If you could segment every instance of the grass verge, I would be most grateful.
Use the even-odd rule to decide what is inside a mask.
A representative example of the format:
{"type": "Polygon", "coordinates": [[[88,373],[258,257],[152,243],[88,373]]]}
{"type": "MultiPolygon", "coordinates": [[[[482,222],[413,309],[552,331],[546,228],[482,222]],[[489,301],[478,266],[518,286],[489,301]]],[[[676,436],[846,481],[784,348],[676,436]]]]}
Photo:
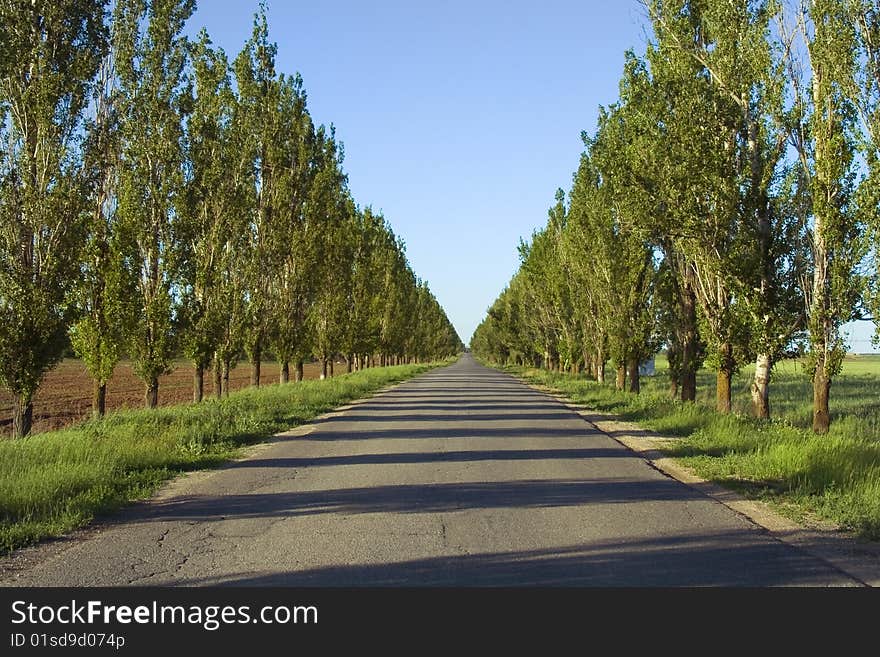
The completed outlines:
{"type": "Polygon", "coordinates": [[[320,381],[306,381],[294,384],[266,386],[234,392],[226,399],[164,407],[148,411],[122,411],[72,427],[38,434],[16,440],[0,440],[0,555],[45,538],[56,537],[88,523],[97,515],[113,511],[134,500],[147,498],[164,482],[180,472],[215,467],[236,456],[240,448],[307,421],[346,402],[369,395],[379,389],[449,362],[373,368],[320,381]]]}
{"type": "Polygon", "coordinates": [[[852,431],[854,424],[845,416],[839,418],[829,434],[820,437],[784,418],[764,422],[738,413],[726,415],[717,413],[706,403],[688,404],[671,400],[664,389],[665,378],[645,387],[640,395],[618,392],[611,387],[582,377],[508,365],[503,369],[531,383],[545,386],[574,402],[610,414],[673,438],[662,451],[690,468],[699,476],[736,490],[746,497],[770,503],[777,511],[801,523],[821,518],[870,540],[880,540],[880,444],[874,436],[852,431]]]}

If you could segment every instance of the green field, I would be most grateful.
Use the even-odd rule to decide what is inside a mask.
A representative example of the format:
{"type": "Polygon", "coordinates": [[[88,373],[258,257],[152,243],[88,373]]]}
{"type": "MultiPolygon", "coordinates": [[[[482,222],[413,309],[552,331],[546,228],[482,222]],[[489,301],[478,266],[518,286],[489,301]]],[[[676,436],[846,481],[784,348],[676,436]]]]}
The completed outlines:
{"type": "Polygon", "coordinates": [[[264,386],[231,393],[228,398],[147,410],[114,412],[103,418],[65,429],[32,435],[26,438],[0,440],[0,554],[47,537],[58,536],[89,523],[96,515],[117,509],[131,501],[150,496],[162,482],[183,471],[217,466],[238,455],[241,447],[297,425],[353,399],[364,397],[387,385],[406,379],[438,365],[422,364],[369,369],[324,380],[314,380],[293,384],[264,386]]]}
{"type": "MultiPolygon", "coordinates": [[[[880,355],[850,355],[844,361],[842,374],[834,379],[831,390],[830,410],[832,415],[832,435],[841,432],[880,439],[880,355]]],[[[771,411],[773,416],[798,427],[807,428],[812,427],[812,383],[800,360],[785,360],[775,366],[771,383],[771,411]]],[[[751,415],[750,386],[754,368],[752,363],[734,377],[732,385],[733,408],[736,413],[751,415]]],[[[698,377],[698,401],[715,407],[715,372],[700,370],[698,377]]],[[[665,357],[661,353],[656,360],[656,376],[642,378],[643,387],[652,391],[664,391],[668,386],[665,357]]]]}
{"type": "Polygon", "coordinates": [[[616,392],[611,384],[602,386],[586,378],[517,367],[507,369],[533,382],[543,384],[590,408],[610,412],[675,439],[665,451],[696,471],[699,475],[768,502],[788,516],[801,521],[822,518],[869,539],[880,540],[880,356],[851,356],[846,359],[842,374],[834,380],[831,391],[832,426],[828,435],[818,436],[811,433],[811,382],[797,361],[783,362],[775,368],[771,388],[771,422],[752,419],[749,389],[751,369],[743,369],[733,381],[734,413],[725,416],[715,413],[715,374],[706,370],[699,372],[697,404],[687,404],[670,400],[663,356],[656,360],[656,376],[642,378],[642,392],[639,396],[616,392]]]}

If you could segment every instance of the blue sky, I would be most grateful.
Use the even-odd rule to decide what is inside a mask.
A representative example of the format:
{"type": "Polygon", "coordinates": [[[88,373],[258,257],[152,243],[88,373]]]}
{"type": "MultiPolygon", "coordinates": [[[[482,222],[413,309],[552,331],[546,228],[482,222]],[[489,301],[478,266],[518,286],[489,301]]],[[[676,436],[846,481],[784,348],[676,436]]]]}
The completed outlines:
{"type": "MultiPolygon", "coordinates": [[[[381,210],[407,245],[407,255],[415,273],[428,282],[465,343],[518,266],[517,243],[545,222],[557,188],[568,190],[582,147],[580,132],[594,130],[598,107],[615,102],[625,49],[644,50],[643,12],[637,0],[531,0],[336,1],[332,2],[269,1],[270,36],[278,45],[278,71],[302,74],[311,114],[317,123],[334,124],[345,147],[345,167],[356,203],[381,210]]],[[[204,25],[214,42],[233,58],[250,34],[258,1],[200,0],[186,31],[194,35],[204,25]]],[[[867,325],[853,337],[863,340],[871,334],[867,325]]],[[[854,350],[868,351],[869,342],[855,341],[854,350]]]]}

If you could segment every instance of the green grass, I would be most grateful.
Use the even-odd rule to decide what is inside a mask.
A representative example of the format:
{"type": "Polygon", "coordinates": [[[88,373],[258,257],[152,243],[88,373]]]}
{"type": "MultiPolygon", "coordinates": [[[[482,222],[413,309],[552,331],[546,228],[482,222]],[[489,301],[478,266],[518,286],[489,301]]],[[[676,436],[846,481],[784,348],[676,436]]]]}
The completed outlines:
{"type": "Polygon", "coordinates": [[[0,555],[44,538],[58,536],[84,525],[98,515],[115,510],[132,501],[150,496],[162,482],[183,471],[215,467],[236,456],[242,447],[299,424],[340,405],[427,370],[439,364],[373,368],[320,381],[306,381],[295,384],[266,386],[232,393],[228,398],[140,411],[122,411],[69,428],[34,435],[19,440],[0,440],[0,555]]]}
{"type": "Polygon", "coordinates": [[[699,372],[697,404],[686,404],[669,399],[665,363],[661,356],[657,360],[657,376],[642,378],[641,395],[616,392],[611,384],[601,385],[582,376],[574,376],[518,367],[505,368],[531,382],[545,385],[585,406],[616,415],[667,436],[676,437],[664,451],[691,468],[701,476],[737,490],[751,498],[765,500],[794,520],[825,519],[872,540],[880,540],[880,356],[856,356],[847,358],[842,374],[833,382],[831,394],[832,427],[828,435],[816,436],[811,431],[811,384],[801,365],[794,361],[782,362],[774,371],[771,392],[772,421],[760,421],[750,417],[749,368],[735,376],[733,387],[734,414],[724,415],[714,412],[715,381],[713,372],[699,372]]]}

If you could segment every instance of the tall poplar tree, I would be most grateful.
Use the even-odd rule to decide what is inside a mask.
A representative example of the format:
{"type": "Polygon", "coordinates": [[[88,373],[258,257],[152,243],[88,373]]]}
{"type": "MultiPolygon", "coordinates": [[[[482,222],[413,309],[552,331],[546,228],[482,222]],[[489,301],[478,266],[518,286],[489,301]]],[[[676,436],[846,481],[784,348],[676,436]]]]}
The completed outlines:
{"type": "Polygon", "coordinates": [[[807,53],[807,71],[792,70],[792,79],[796,85],[796,100],[802,119],[793,136],[807,181],[811,201],[813,274],[806,295],[813,389],[813,431],[826,434],[830,425],[829,399],[832,380],[841,368],[846,349],[840,326],[854,317],[861,285],[859,266],[865,254],[864,230],[854,202],[855,185],[856,111],[851,94],[858,58],[856,27],[848,3],[835,0],[811,0],[798,15],[799,27],[807,53]]]}
{"type": "MultiPolygon", "coordinates": [[[[291,111],[296,112],[296,104],[304,99],[298,88],[298,78],[287,79],[278,75],[275,65],[277,45],[269,40],[269,30],[265,4],[261,3],[255,16],[252,35],[233,63],[242,128],[246,133],[245,143],[253,168],[253,186],[250,192],[248,213],[249,217],[250,257],[242,266],[247,288],[245,350],[251,363],[251,385],[259,386],[263,356],[272,337],[290,337],[285,328],[277,326],[278,319],[274,317],[278,299],[286,293],[284,277],[289,251],[284,228],[287,222],[294,221],[295,213],[285,207],[285,196],[289,197],[292,190],[284,177],[290,175],[289,129],[292,121],[291,111]]],[[[289,356],[276,354],[283,360],[289,356]]]]}
{"type": "MultiPolygon", "coordinates": [[[[700,333],[698,316],[697,277],[690,257],[679,241],[688,234],[679,215],[692,204],[693,177],[701,167],[699,152],[703,145],[699,135],[693,136],[694,121],[687,106],[680,108],[675,103],[682,95],[681,86],[693,83],[689,76],[680,76],[676,69],[668,70],[666,56],[660,48],[650,45],[643,61],[630,52],[626,53],[621,89],[620,110],[625,112],[626,140],[613,175],[618,179],[616,184],[632,190],[651,211],[640,216],[647,223],[637,226],[663,254],[664,285],[669,312],[665,316],[675,320],[666,332],[669,342],[671,386],[683,401],[693,402],[696,398],[697,371],[703,363],[705,345],[700,333]]],[[[685,69],[692,73],[693,65],[686,65],[685,69]]]]}
{"type": "MultiPolygon", "coordinates": [[[[604,383],[606,366],[609,356],[607,297],[602,292],[607,282],[606,277],[597,271],[608,265],[608,257],[602,251],[608,242],[596,238],[597,222],[593,221],[592,213],[604,211],[604,205],[600,199],[599,175],[587,149],[581,156],[578,168],[574,175],[572,188],[569,195],[570,205],[567,229],[562,237],[562,255],[569,261],[568,268],[572,302],[572,310],[579,327],[582,343],[582,358],[588,374],[600,383],[604,383]]],[[[511,317],[514,321],[518,313],[514,296],[511,317]]]]}
{"type": "Polygon", "coordinates": [[[346,352],[355,368],[360,369],[364,366],[364,358],[377,344],[380,331],[381,285],[381,260],[378,253],[385,228],[385,218],[368,207],[356,213],[353,247],[351,294],[348,301],[348,328],[344,342],[346,352]]]}
{"type": "Polygon", "coordinates": [[[870,248],[874,255],[872,262],[873,270],[867,278],[868,284],[864,300],[866,308],[872,316],[875,326],[875,343],[880,337],[880,6],[876,0],[852,0],[848,6],[850,21],[856,27],[858,64],[850,93],[859,114],[863,138],[860,143],[867,173],[859,186],[856,198],[859,217],[865,225],[870,248]]]}
{"type": "Polygon", "coordinates": [[[67,297],[75,280],[85,234],[87,186],[80,159],[79,142],[82,132],[84,108],[106,47],[103,0],[38,0],[23,2],[0,2],[0,316],[0,381],[13,395],[13,436],[20,437],[30,433],[33,417],[32,397],[47,370],[62,357],[72,308],[67,297]]]}
{"type": "Polygon", "coordinates": [[[322,126],[318,131],[315,147],[315,172],[306,206],[310,231],[301,238],[312,242],[312,259],[304,265],[312,270],[310,320],[314,352],[322,365],[321,378],[327,377],[335,351],[341,351],[346,311],[345,305],[351,281],[351,231],[350,218],[355,208],[349,202],[346,177],[340,168],[344,153],[335,140],[335,129],[325,130],[322,126]]]}
{"type": "Polygon", "coordinates": [[[271,347],[281,364],[280,380],[283,384],[289,380],[289,362],[295,362],[295,380],[300,381],[303,375],[303,360],[310,351],[310,327],[308,317],[314,302],[314,292],[317,276],[318,238],[323,228],[323,209],[320,203],[312,201],[321,186],[318,181],[326,135],[322,127],[316,132],[306,108],[306,99],[300,76],[280,77],[281,94],[277,111],[281,127],[278,146],[280,156],[274,170],[277,193],[273,210],[274,223],[266,247],[272,252],[275,274],[272,285],[269,309],[272,319],[268,335],[271,347]]]}
{"type": "MultiPolygon", "coordinates": [[[[740,347],[755,355],[756,368],[752,386],[753,409],[758,417],[769,417],[769,385],[773,365],[804,325],[799,283],[807,261],[800,252],[805,226],[795,213],[787,212],[788,200],[782,197],[793,189],[785,184],[784,158],[788,142],[790,116],[785,110],[785,75],[782,44],[772,38],[771,22],[781,16],[781,5],[774,0],[762,0],[746,2],[708,2],[693,12],[698,37],[686,38],[672,28],[665,14],[655,10],[655,17],[673,47],[697,64],[710,84],[715,104],[728,108],[727,121],[732,139],[726,147],[733,156],[724,176],[734,183],[730,215],[741,237],[731,249],[735,258],[720,271],[734,296],[741,302],[732,306],[731,325],[741,335],[740,347]]],[[[698,254],[695,261],[699,270],[707,254],[698,254]]]]}
{"type": "Polygon", "coordinates": [[[180,237],[186,241],[188,257],[181,268],[183,350],[194,363],[194,401],[202,401],[205,371],[215,358],[231,313],[235,311],[224,293],[231,281],[223,280],[231,271],[226,260],[241,255],[240,249],[233,249],[245,227],[241,217],[246,215],[245,197],[251,162],[242,148],[236,116],[235,96],[231,87],[228,62],[222,50],[212,48],[206,32],[202,31],[193,47],[195,95],[187,132],[187,179],[185,189],[185,223],[180,237]]]}
{"type": "Polygon", "coordinates": [[[655,246],[650,240],[651,232],[644,227],[655,217],[651,200],[641,189],[627,186],[618,171],[628,165],[626,160],[635,156],[630,150],[627,121],[629,108],[614,106],[601,112],[596,137],[589,144],[601,182],[598,193],[590,198],[596,205],[587,214],[595,225],[596,244],[605,244],[605,257],[592,258],[594,265],[606,269],[600,284],[604,291],[607,312],[605,323],[612,355],[618,364],[619,372],[625,367],[630,392],[638,393],[640,389],[640,364],[657,352],[654,292],[656,273],[655,246]]]}
{"type": "Polygon", "coordinates": [[[120,162],[120,145],[118,103],[113,57],[113,46],[102,63],[95,92],[94,117],[88,124],[83,169],[89,180],[88,232],[74,296],[77,309],[77,319],[69,332],[72,346],[83,362],[93,380],[93,415],[99,417],[105,414],[107,383],[124,351],[125,338],[133,325],[136,291],[135,280],[121,244],[117,208],[118,169],[120,162]]]}
{"type": "MultiPolygon", "coordinates": [[[[709,351],[707,362],[717,371],[716,407],[721,413],[731,410],[731,378],[743,360],[743,347],[748,340],[743,324],[737,273],[743,263],[742,253],[750,239],[738,212],[739,194],[737,172],[738,104],[719,85],[709,65],[724,52],[718,36],[724,34],[723,21],[714,21],[714,3],[680,2],[649,2],[649,8],[657,42],[651,70],[673,92],[667,96],[669,116],[665,149],[678,172],[668,183],[675,201],[667,206],[677,225],[676,247],[688,260],[701,313],[702,333],[709,351]]],[[[732,3],[734,14],[745,10],[746,3],[732,3]]]]}
{"type": "Polygon", "coordinates": [[[123,156],[119,174],[119,220],[137,276],[138,311],[135,325],[128,341],[135,371],[146,384],[145,402],[149,409],[158,405],[159,376],[169,372],[176,348],[175,333],[178,305],[175,293],[181,266],[188,256],[181,217],[184,161],[183,122],[190,100],[186,71],[188,44],[181,30],[195,8],[195,0],[118,0],[114,14],[119,46],[116,63],[123,103],[121,109],[121,132],[123,156]]]}

